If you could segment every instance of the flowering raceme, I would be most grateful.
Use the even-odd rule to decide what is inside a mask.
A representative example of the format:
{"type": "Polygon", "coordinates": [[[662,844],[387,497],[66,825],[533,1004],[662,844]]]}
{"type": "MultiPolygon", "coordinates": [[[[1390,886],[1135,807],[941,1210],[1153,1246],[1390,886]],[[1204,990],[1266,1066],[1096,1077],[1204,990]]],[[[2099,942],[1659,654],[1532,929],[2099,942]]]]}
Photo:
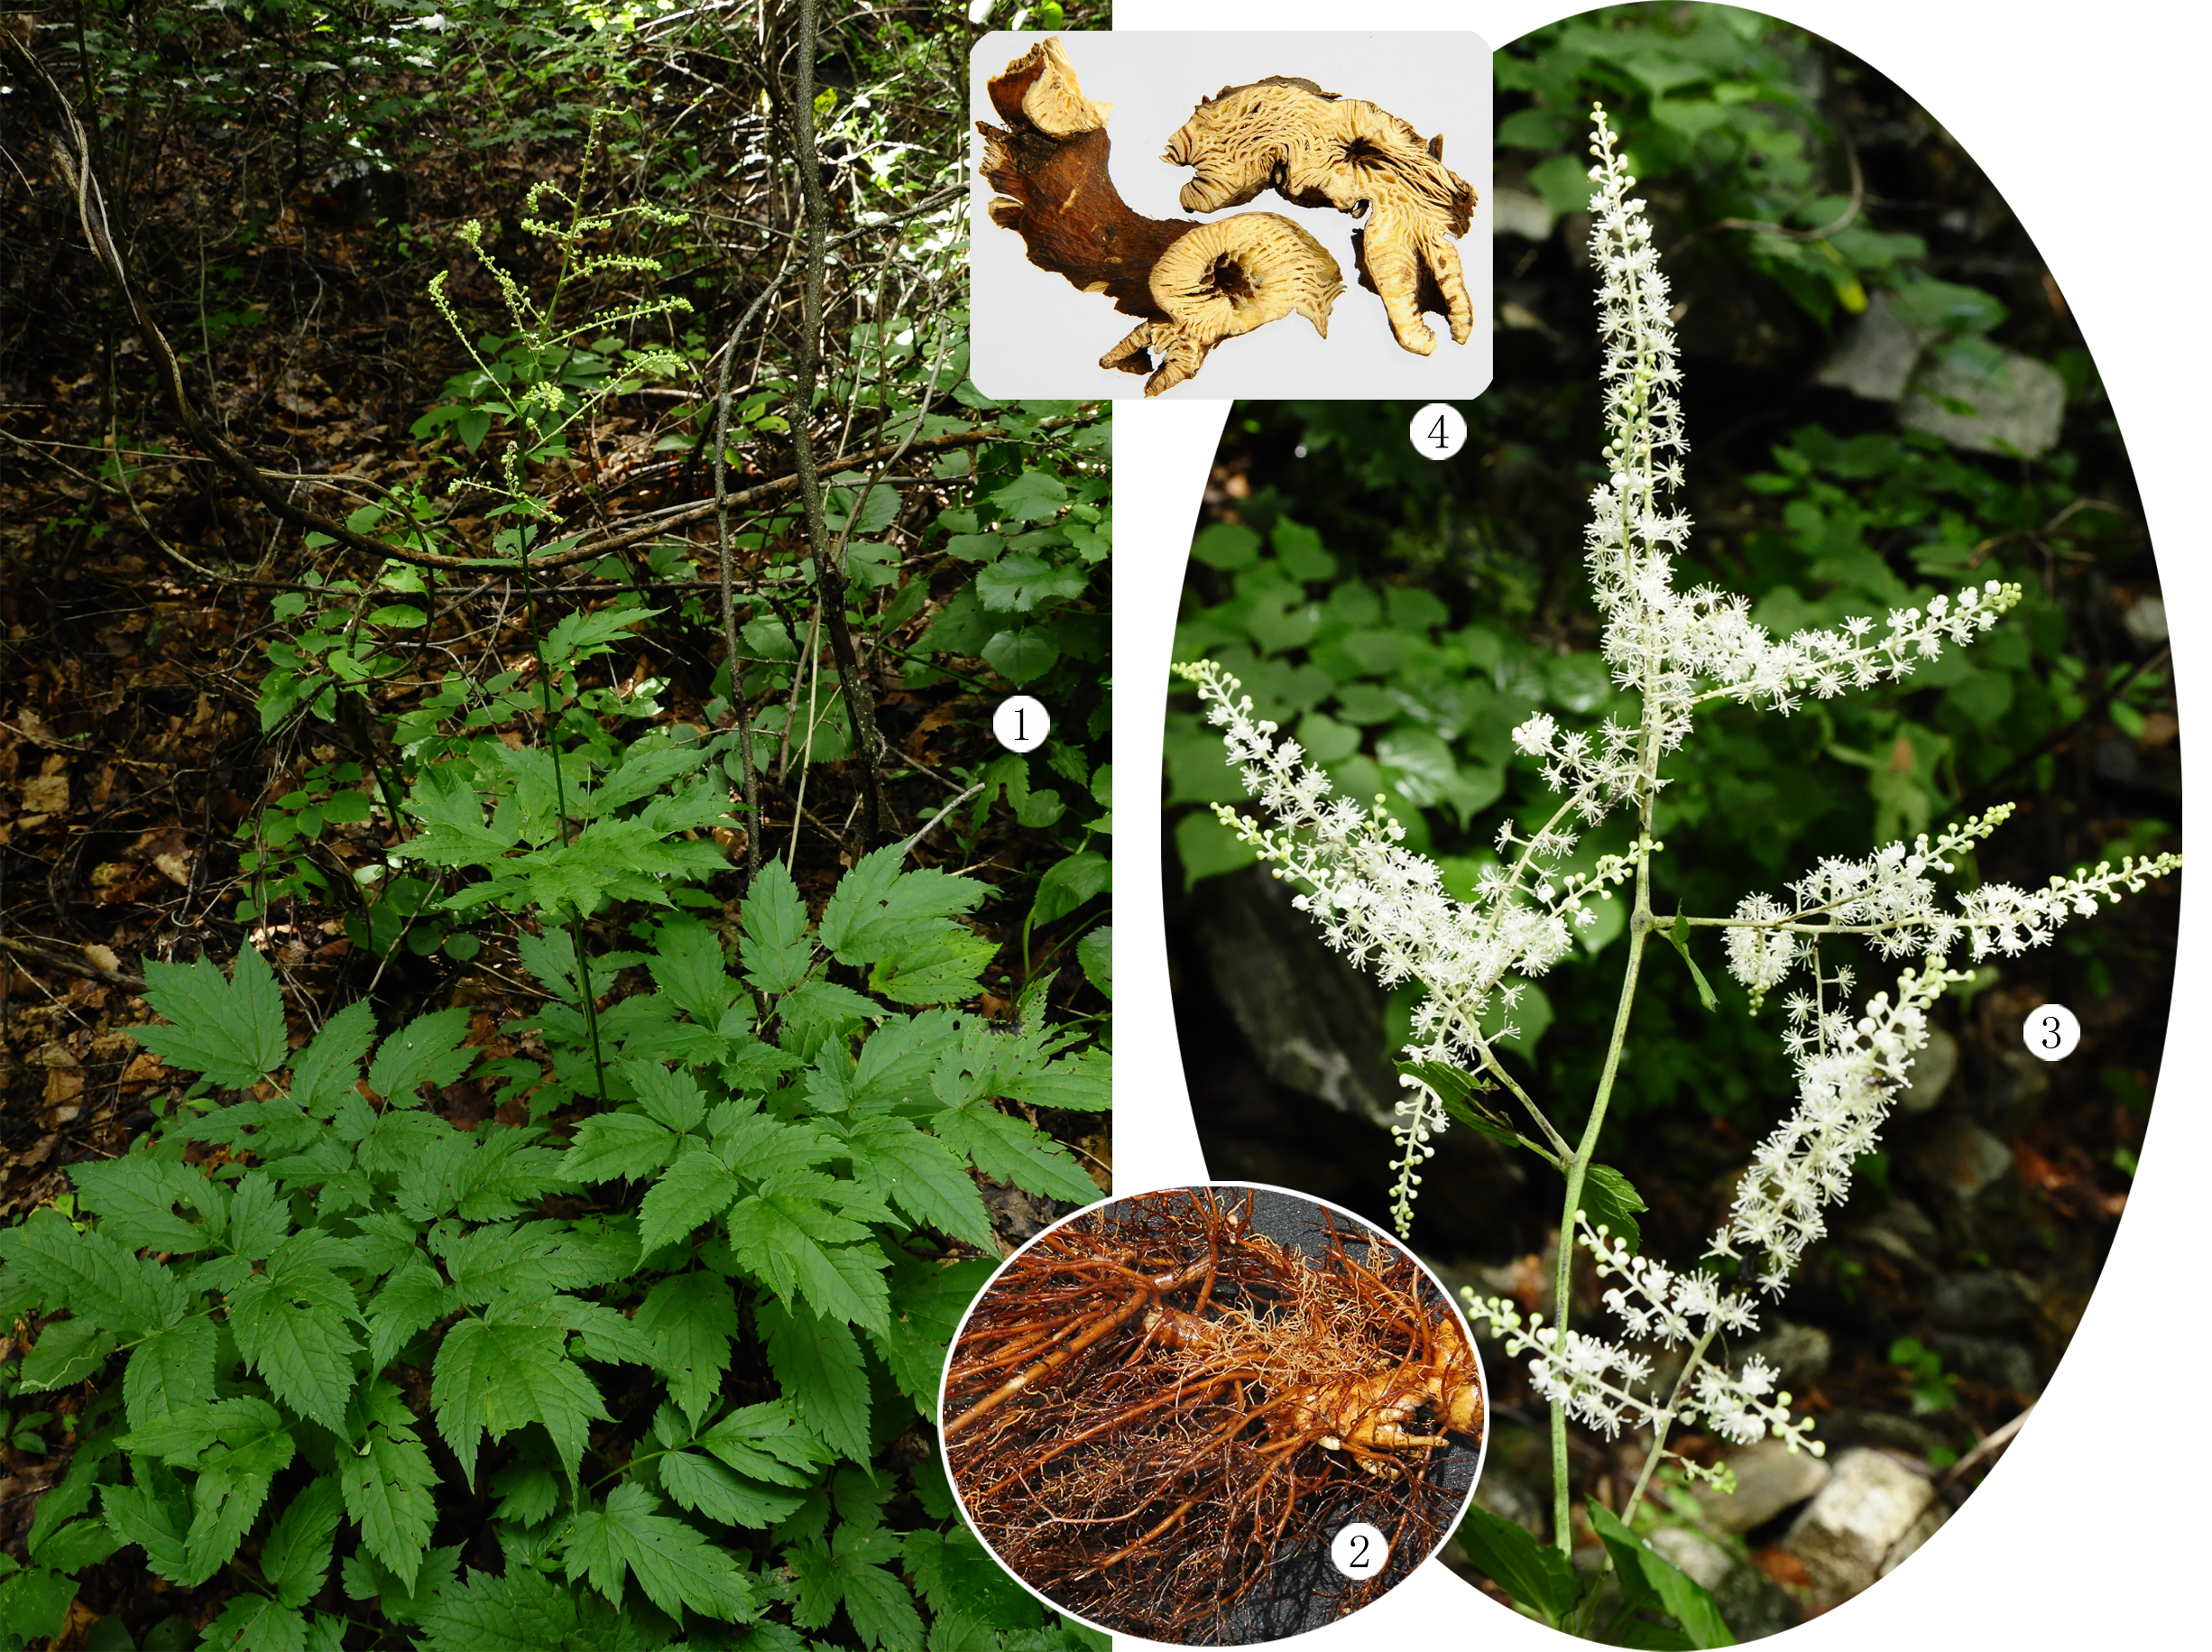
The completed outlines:
{"type": "MultiPolygon", "coordinates": [[[[1600,286],[1607,479],[1592,491],[1586,559],[1613,681],[1636,697],[1637,718],[1573,730],[1539,713],[1513,731],[1516,749],[1538,761],[1557,805],[1533,834],[1507,819],[1496,836],[1501,858],[1464,901],[1445,891],[1436,863],[1403,847],[1404,831],[1383,809],[1334,797],[1329,779],[1210,660],[1183,666],[1268,825],[1218,804],[1215,813],[1286,880],[1332,946],[1391,985],[1415,981],[1426,989],[1404,1056],[1394,1213],[1405,1232],[1434,1143],[1461,1099],[1444,1068],[1473,1090],[1507,1091],[1528,1118],[1525,1129],[1486,1115],[1568,1178],[1553,1321],[1498,1298],[1467,1302],[1514,1354],[1529,1354],[1532,1383],[1553,1406],[1554,1462],[1563,1472],[1565,1418],[1612,1435],[1624,1424],[1654,1431],[1631,1513],[1673,1426],[1695,1418],[1737,1444],[1772,1435],[1820,1451],[1756,1357],[1731,1372],[1706,1356],[1716,1335],[1756,1330],[1751,1300],[1722,1287],[1716,1265],[1740,1266],[1769,1297],[1780,1295],[1869,1151],[1929,1035],[1928,1010],[1970,963],[2048,943],[2060,926],[2180,865],[2173,854],[2097,866],[2032,891],[1994,882],[1945,896],[1937,884],[2012,814],[2009,805],[1857,859],[1828,857],[1777,895],[1747,893],[1729,916],[1655,918],[1652,907],[1653,813],[1665,757],[1689,738],[1699,706],[1725,700],[1787,715],[1804,703],[1894,680],[1988,632],[2023,594],[1996,579],[1887,613],[1777,638],[1753,620],[1745,597],[1708,586],[1677,589],[1674,564],[1692,525],[1670,502],[1686,456],[1669,286],[1602,109],[1594,111],[1590,247],[1600,286]],[[1786,985],[1784,1039],[1796,1068],[1797,1104],[1758,1147],[1702,1269],[1681,1274],[1646,1258],[1587,1214],[1593,1153],[1618,1069],[1644,946],[1654,929],[1681,944],[1697,928],[1720,928],[1728,970],[1756,1007],[1786,985]],[[1599,900],[1633,879],[1635,901],[1620,1015],[1581,1140],[1571,1145],[1495,1055],[1525,979],[1541,976],[1565,955],[1599,900]],[[1578,1246],[1615,1286],[1603,1298],[1630,1341],[1690,1351],[1669,1392],[1651,1392],[1646,1354],[1569,1327],[1571,1258],[1578,1246]],[[1884,960],[1908,960],[1893,986],[1857,1001],[1850,966],[1822,964],[1828,937],[1850,937],[1884,960]],[[1620,807],[1636,810],[1639,826],[1630,850],[1571,871],[1579,835],[1620,807]]],[[[1555,1488],[1557,1528],[1566,1531],[1564,1482],[1555,1488]]]]}

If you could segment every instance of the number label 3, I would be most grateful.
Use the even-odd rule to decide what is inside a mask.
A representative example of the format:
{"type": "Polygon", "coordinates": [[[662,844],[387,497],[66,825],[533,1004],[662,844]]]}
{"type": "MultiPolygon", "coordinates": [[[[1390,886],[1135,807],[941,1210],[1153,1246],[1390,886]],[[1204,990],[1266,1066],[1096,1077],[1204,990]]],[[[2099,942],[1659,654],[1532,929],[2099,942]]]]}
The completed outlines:
{"type": "Polygon", "coordinates": [[[2058,1062],[2071,1055],[2078,1045],[2081,1030],[2077,1016],[2063,1004],[2046,1004],[2037,1007],[2027,1017],[2023,1029],[2023,1044],[2034,1056],[2047,1062],[2058,1062]]]}

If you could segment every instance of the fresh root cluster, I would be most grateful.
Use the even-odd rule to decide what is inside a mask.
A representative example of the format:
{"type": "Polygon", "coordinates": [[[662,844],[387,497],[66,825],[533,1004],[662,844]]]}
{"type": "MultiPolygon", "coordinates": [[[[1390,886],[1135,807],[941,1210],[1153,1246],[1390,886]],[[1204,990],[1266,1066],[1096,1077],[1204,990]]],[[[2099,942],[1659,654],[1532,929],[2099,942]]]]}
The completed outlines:
{"type": "Polygon", "coordinates": [[[1331,1223],[1316,1256],[1257,1232],[1251,1196],[1238,1205],[1202,1189],[1163,1192],[1108,1205],[1046,1235],[987,1287],[954,1348],[945,1388],[944,1436],[954,1485],[975,1527],[1013,1573],[1064,1608],[1115,1630],[1184,1642],[1249,1638],[1235,1628],[1282,1610],[1286,1579],[1344,1592],[1347,1608],[1373,1596],[1426,1556],[1458,1511],[1438,1454],[1454,1435],[1479,1441],[1485,1412],[1479,1367],[1457,1317],[1408,1255],[1331,1223]],[[1305,1574],[1333,1528],[1357,1518],[1377,1525],[1391,1541],[1391,1569],[1359,1585],[1305,1574]]]}

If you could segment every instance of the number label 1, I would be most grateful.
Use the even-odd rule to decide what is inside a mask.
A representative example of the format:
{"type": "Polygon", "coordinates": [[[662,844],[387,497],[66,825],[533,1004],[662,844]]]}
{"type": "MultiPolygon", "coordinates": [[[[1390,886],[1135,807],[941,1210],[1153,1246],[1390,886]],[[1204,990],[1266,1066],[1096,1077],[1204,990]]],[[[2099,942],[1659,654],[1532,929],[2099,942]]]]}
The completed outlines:
{"type": "Polygon", "coordinates": [[[1041,702],[1029,695],[1016,695],[1000,703],[994,711],[992,722],[993,731],[1000,743],[1009,750],[1018,752],[1028,752],[1044,743],[1050,730],[1051,718],[1041,702]]]}

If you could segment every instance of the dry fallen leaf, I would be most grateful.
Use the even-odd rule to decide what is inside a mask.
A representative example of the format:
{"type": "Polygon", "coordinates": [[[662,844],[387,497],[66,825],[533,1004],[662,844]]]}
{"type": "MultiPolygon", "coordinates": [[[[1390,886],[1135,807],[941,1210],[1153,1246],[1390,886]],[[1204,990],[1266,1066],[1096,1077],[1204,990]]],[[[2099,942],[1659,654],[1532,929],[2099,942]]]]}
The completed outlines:
{"type": "Polygon", "coordinates": [[[21,783],[21,801],[25,812],[49,815],[66,812],[69,806],[69,781],[66,772],[29,778],[21,783]]]}
{"type": "Polygon", "coordinates": [[[153,864],[163,875],[180,887],[189,887],[190,881],[190,866],[185,856],[180,854],[171,853],[155,855],[153,864]]]}
{"type": "Polygon", "coordinates": [[[110,971],[117,971],[120,967],[120,958],[113,948],[99,943],[87,943],[80,948],[87,960],[100,968],[110,971]]]}
{"type": "Polygon", "coordinates": [[[142,1050],[132,1060],[119,1078],[122,1084],[134,1084],[160,1081],[164,1077],[166,1070],[159,1058],[150,1051],[142,1050]]]}

